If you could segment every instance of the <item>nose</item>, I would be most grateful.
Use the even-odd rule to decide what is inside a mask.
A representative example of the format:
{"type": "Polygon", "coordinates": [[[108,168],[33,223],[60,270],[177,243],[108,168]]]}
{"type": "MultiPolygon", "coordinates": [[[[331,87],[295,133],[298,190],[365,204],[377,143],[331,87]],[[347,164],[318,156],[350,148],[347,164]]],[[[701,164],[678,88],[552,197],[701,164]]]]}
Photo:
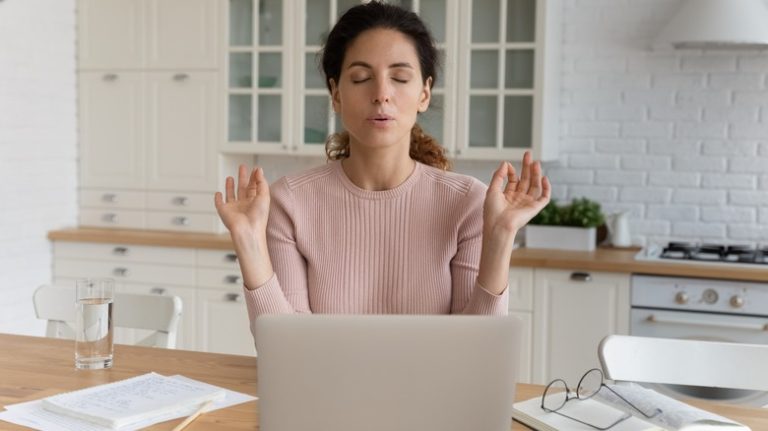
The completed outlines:
{"type": "Polygon", "coordinates": [[[373,101],[374,104],[379,104],[386,103],[390,102],[392,88],[390,84],[387,79],[377,79],[376,84],[374,88],[373,101]]]}

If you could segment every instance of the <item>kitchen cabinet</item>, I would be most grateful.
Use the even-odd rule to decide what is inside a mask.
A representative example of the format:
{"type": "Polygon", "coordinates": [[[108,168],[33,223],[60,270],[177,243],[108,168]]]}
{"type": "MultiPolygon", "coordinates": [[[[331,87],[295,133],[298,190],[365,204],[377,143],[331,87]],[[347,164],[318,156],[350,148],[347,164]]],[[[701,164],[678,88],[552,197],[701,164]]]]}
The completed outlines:
{"type": "Polygon", "coordinates": [[[535,268],[534,272],[533,285],[534,296],[533,319],[533,383],[544,384],[558,377],[575,386],[580,378],[588,369],[600,366],[597,354],[599,342],[608,334],[628,334],[629,328],[630,293],[630,275],[626,273],[616,273],[592,271],[588,272],[535,268]]]}
{"type": "Polygon", "coordinates": [[[531,382],[532,374],[532,363],[533,311],[533,276],[534,270],[531,268],[516,268],[514,267],[510,269],[508,282],[509,296],[509,315],[517,317],[522,323],[522,339],[520,355],[520,367],[518,371],[518,382],[527,383],[531,382]]]}
{"type": "MultiPolygon", "coordinates": [[[[558,91],[559,0],[422,0],[398,3],[419,13],[433,32],[443,65],[434,88],[431,107],[418,120],[425,130],[444,144],[450,156],[460,159],[520,159],[525,150],[531,150],[536,158],[550,160],[557,157],[558,91]]],[[[359,2],[354,0],[307,0],[292,2],[269,0],[231,0],[225,13],[229,18],[226,46],[228,71],[225,84],[227,139],[219,148],[223,154],[323,154],[325,137],[342,129],[340,119],[333,113],[322,73],[318,69],[317,53],[330,28],[344,11],[359,2]]]]}
{"type": "Polygon", "coordinates": [[[81,226],[221,232],[210,195],[218,188],[219,162],[216,152],[219,126],[218,65],[219,2],[215,0],[149,0],[107,1],[79,0],[78,5],[79,122],[81,162],[81,226]],[[199,194],[207,194],[205,206],[188,206],[189,202],[200,200],[199,194]],[[159,209],[157,204],[168,194],[173,195],[159,209]]]}

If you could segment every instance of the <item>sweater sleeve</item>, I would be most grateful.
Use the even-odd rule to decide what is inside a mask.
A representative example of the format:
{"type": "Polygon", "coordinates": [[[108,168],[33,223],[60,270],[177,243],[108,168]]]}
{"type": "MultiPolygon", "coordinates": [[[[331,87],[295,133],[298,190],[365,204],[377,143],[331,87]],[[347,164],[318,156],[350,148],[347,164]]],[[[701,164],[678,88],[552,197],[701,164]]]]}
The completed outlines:
{"type": "Polygon", "coordinates": [[[252,328],[256,317],[262,314],[310,313],[307,285],[306,262],[299,250],[296,241],[296,223],[292,198],[285,177],[274,184],[271,189],[271,198],[269,218],[267,229],[267,243],[271,261],[275,273],[268,281],[252,290],[245,288],[245,297],[252,328]]]}
{"type": "Polygon", "coordinates": [[[457,230],[457,251],[451,262],[452,296],[451,313],[494,315],[506,315],[508,311],[508,287],[499,295],[492,294],[477,282],[482,244],[482,230],[483,220],[482,216],[486,187],[480,181],[474,181],[463,201],[460,210],[462,217],[458,222],[457,230]]]}

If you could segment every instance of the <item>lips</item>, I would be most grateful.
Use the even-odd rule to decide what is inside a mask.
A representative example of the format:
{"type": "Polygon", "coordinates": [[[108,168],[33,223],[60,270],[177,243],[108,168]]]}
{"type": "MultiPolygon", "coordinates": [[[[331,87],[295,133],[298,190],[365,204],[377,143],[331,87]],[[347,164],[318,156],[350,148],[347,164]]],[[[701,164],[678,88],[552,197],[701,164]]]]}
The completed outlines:
{"type": "Polygon", "coordinates": [[[384,114],[376,114],[367,118],[370,121],[383,122],[393,120],[394,118],[388,115],[384,114]]]}

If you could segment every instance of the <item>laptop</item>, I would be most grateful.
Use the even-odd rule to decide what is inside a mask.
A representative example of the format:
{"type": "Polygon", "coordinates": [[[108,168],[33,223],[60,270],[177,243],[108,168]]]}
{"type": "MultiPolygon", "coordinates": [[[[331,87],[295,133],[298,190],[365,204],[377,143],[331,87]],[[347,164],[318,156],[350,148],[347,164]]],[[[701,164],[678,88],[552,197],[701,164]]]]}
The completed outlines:
{"type": "Polygon", "coordinates": [[[517,373],[521,357],[521,323],[516,317],[470,316],[380,315],[265,315],[256,320],[256,344],[258,355],[258,383],[260,431],[318,430],[323,431],[416,431],[465,431],[469,430],[506,431],[510,429],[517,373]]]}

